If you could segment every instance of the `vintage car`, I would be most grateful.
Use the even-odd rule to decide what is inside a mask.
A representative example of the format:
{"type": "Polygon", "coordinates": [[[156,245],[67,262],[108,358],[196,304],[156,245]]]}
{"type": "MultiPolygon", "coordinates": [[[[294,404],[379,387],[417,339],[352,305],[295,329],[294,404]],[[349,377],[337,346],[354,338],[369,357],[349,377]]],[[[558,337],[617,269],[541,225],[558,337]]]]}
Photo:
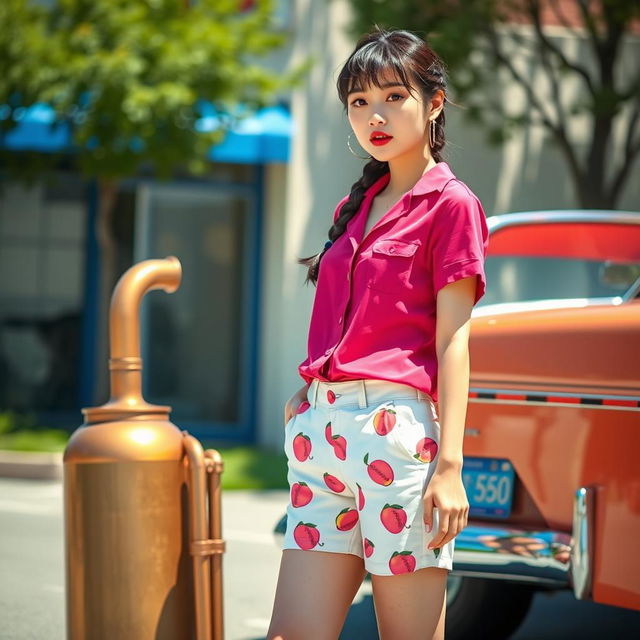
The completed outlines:
{"type": "MultiPolygon", "coordinates": [[[[488,217],[490,240],[486,264],[487,292],[472,312],[470,343],[471,379],[464,443],[463,479],[470,507],[468,526],[456,537],[453,571],[449,575],[447,594],[447,636],[449,640],[474,637],[507,638],[521,625],[536,590],[572,589],[576,598],[640,610],[640,392],[640,212],[565,210],[514,213],[488,217]]],[[[284,532],[285,518],[276,525],[275,534],[284,532]]]]}

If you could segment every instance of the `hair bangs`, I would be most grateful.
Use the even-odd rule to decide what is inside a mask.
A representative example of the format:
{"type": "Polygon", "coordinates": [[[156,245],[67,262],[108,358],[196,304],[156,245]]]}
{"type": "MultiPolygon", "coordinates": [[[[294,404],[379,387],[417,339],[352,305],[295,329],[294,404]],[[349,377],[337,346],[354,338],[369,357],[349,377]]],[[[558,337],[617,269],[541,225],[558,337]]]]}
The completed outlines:
{"type": "Polygon", "coordinates": [[[338,92],[341,102],[346,106],[349,93],[356,90],[363,90],[370,86],[382,87],[382,83],[386,76],[393,75],[411,92],[412,90],[411,81],[407,72],[407,61],[383,41],[376,41],[366,44],[356,51],[343,68],[338,80],[338,92]]]}

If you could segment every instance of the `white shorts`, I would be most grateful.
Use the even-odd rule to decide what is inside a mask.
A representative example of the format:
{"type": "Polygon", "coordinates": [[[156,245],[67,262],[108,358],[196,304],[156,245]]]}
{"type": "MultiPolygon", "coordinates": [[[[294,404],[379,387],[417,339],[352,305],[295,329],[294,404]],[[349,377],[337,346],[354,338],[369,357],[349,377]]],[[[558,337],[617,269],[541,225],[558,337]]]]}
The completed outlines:
{"type": "Polygon", "coordinates": [[[414,571],[426,567],[452,568],[455,538],[438,549],[426,549],[438,530],[438,509],[434,507],[432,532],[427,532],[423,517],[423,494],[435,469],[440,439],[440,427],[435,406],[430,396],[408,385],[374,379],[327,382],[314,379],[303,402],[285,427],[285,450],[288,460],[288,476],[290,499],[287,509],[287,526],[282,548],[349,553],[363,558],[366,571],[375,575],[390,575],[414,571]]]}

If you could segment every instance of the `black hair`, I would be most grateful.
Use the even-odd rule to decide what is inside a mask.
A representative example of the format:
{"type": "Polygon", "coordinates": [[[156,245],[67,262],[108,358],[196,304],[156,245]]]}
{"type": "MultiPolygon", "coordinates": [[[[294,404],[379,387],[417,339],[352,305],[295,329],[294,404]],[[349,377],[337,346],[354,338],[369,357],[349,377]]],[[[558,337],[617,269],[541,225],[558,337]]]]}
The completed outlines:
{"type": "MultiPolygon", "coordinates": [[[[340,72],[337,82],[338,96],[347,112],[348,106],[348,95],[354,87],[364,87],[374,85],[380,88],[385,73],[392,71],[412,94],[412,88],[419,88],[425,105],[439,88],[444,92],[446,102],[446,71],[444,63],[425,41],[409,31],[378,29],[361,37],[340,72]]],[[[342,206],[336,221],[328,231],[329,241],[322,251],[306,258],[299,258],[298,262],[309,267],[305,283],[317,283],[320,262],[327,249],[345,230],[348,222],[358,210],[368,188],[390,170],[388,164],[371,157],[364,166],[362,176],[352,185],[349,197],[342,206]]],[[[445,113],[443,108],[435,121],[435,140],[430,153],[437,163],[443,160],[445,113]]]]}

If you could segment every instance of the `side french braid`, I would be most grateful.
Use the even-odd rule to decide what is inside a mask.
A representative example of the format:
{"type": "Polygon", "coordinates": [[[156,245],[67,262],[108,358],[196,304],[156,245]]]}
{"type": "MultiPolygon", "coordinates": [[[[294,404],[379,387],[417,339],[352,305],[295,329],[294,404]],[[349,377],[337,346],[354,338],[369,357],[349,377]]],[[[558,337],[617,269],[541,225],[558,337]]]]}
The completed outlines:
{"type": "MultiPolygon", "coordinates": [[[[329,230],[328,237],[332,243],[344,233],[348,222],[357,212],[364,197],[366,190],[389,170],[387,162],[381,162],[372,157],[363,168],[363,173],[359,180],[352,185],[349,198],[342,206],[336,221],[329,230]]],[[[315,285],[318,277],[320,260],[329,247],[325,247],[320,253],[304,258],[297,259],[299,263],[309,267],[305,283],[311,282],[315,285]]]]}

